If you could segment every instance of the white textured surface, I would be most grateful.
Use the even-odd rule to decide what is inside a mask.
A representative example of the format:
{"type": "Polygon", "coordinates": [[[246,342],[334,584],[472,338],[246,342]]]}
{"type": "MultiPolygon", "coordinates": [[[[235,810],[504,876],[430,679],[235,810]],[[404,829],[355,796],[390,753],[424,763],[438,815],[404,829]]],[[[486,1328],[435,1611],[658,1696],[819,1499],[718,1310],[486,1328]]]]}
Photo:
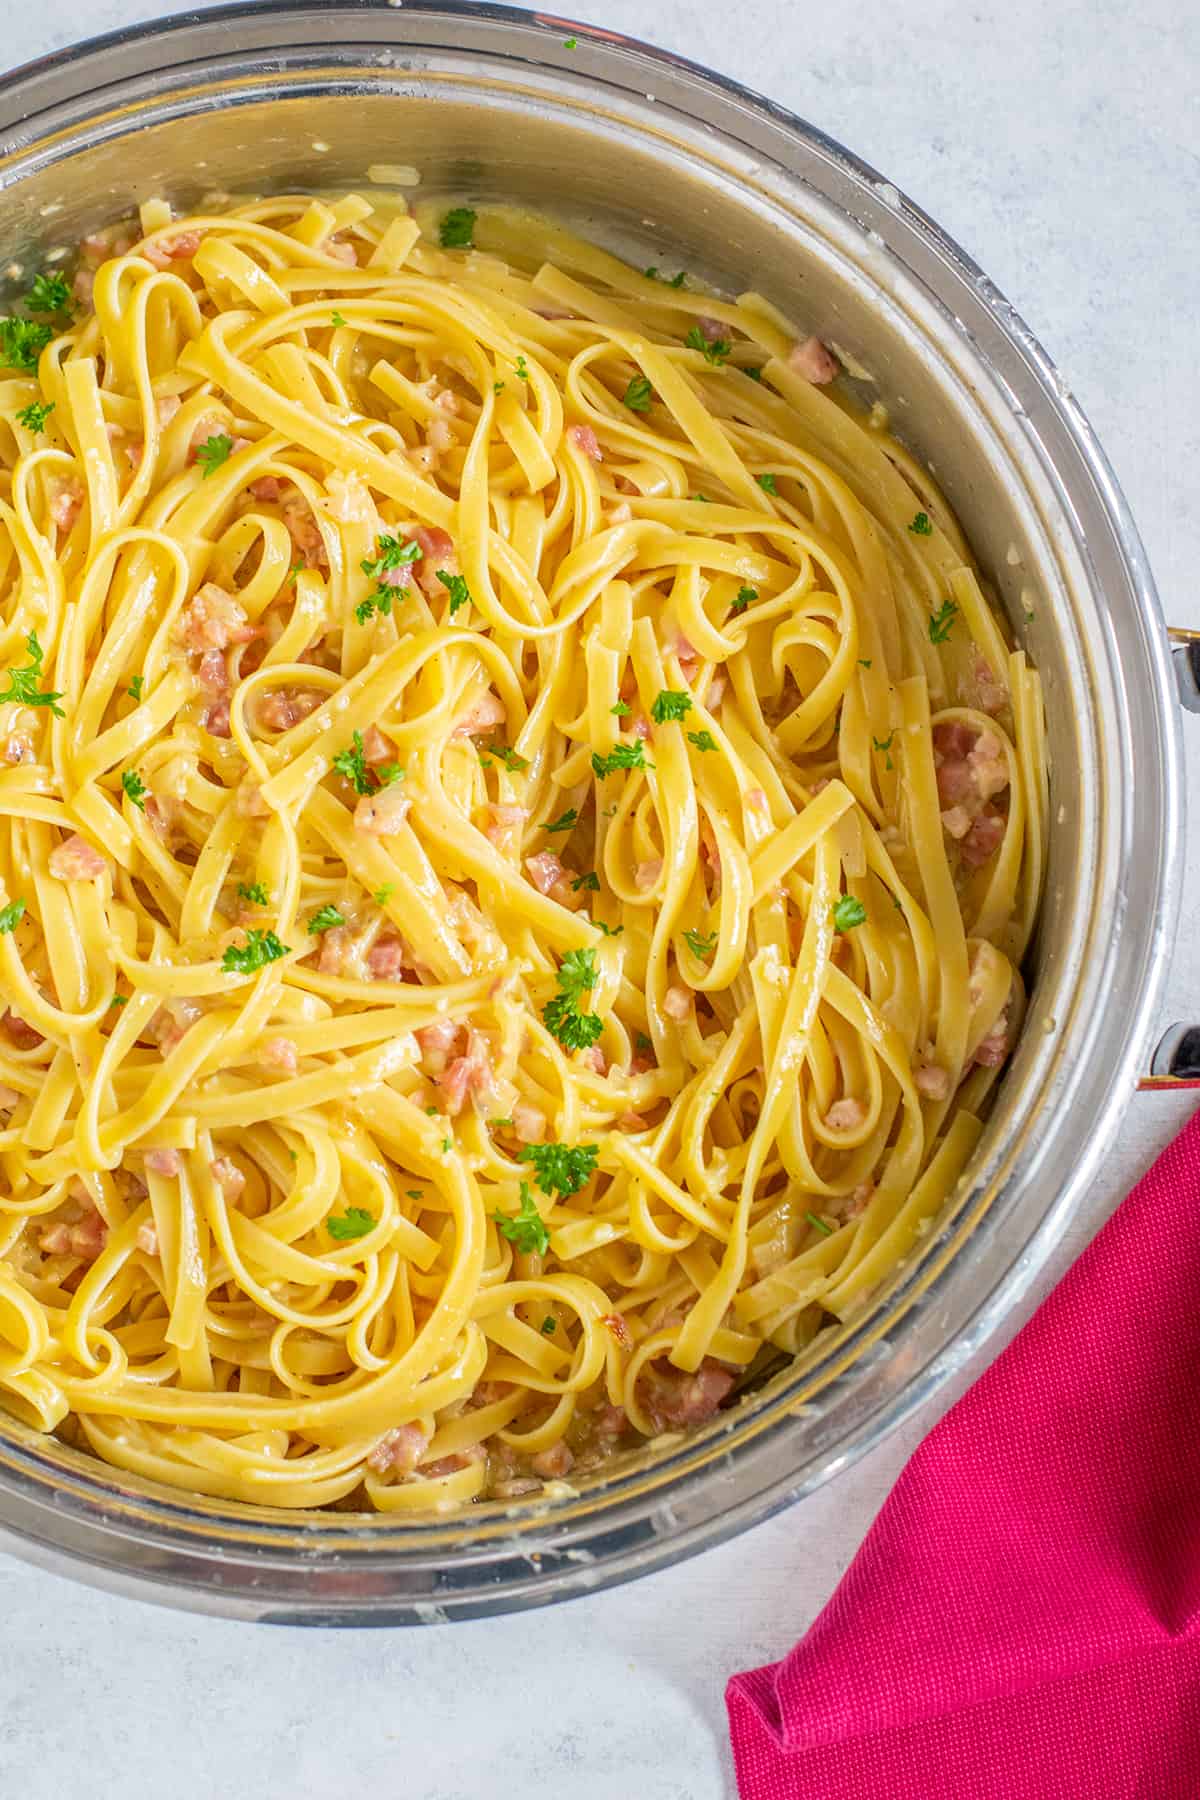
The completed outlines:
{"type": "MultiPolygon", "coordinates": [[[[0,1557],[0,1617],[5,1621],[0,1690],[0,1788],[25,1800],[57,1800],[74,1792],[196,1800],[223,1793],[263,1800],[339,1800],[356,1791],[421,1800],[499,1800],[514,1790],[605,1800],[631,1788],[645,1800],[716,1800],[733,1792],[720,1694],[730,1671],[781,1654],[814,1618],[932,1414],[805,1504],[726,1547],[632,1587],[538,1614],[415,1633],[287,1633],[178,1616],[102,1596],[0,1557]]],[[[1200,628],[1200,488],[1200,386],[1195,348],[1200,13],[1173,0],[1060,0],[965,6],[958,0],[869,0],[820,10],[791,1],[607,0],[579,10],[597,23],[643,35],[765,91],[858,151],[923,205],[970,250],[1041,336],[1090,414],[1132,501],[1172,620],[1200,628]]],[[[6,8],[2,56],[12,64],[158,11],[152,0],[44,0],[6,8]]],[[[1186,1099],[1145,1097],[1135,1102],[1103,1185],[1113,1204],[1188,1112],[1186,1099]]],[[[1200,907],[1189,900],[1171,987],[1171,1016],[1200,1016],[1200,907]]],[[[1200,759],[1200,725],[1187,721],[1188,753],[1200,759]]],[[[1189,891],[1196,894],[1200,857],[1192,850],[1189,891]]]]}

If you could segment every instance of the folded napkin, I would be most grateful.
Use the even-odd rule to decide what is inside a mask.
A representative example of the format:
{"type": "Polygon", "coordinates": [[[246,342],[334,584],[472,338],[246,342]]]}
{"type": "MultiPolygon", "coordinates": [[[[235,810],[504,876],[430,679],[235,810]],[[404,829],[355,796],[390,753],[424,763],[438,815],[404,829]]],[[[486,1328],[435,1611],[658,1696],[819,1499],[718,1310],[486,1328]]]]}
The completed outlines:
{"type": "Polygon", "coordinates": [[[1200,1113],[1162,1156],[1015,1340],[917,1449],[825,1611],[782,1663],[733,1677],[726,1693],[741,1800],[1195,1800],[1200,1794],[1200,1113]]]}

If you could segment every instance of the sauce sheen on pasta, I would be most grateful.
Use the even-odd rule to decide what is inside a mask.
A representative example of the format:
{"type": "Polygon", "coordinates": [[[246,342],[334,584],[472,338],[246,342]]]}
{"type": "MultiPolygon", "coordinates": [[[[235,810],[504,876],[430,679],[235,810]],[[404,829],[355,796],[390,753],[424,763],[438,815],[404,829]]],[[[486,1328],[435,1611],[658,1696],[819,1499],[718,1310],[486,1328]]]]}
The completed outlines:
{"type": "Polygon", "coordinates": [[[179,218],[160,200],[84,242],[73,282],[43,271],[0,330],[0,1406],[124,1469],[183,1489],[266,1505],[421,1509],[558,1491],[657,1434],[700,1426],[737,1400],[738,1383],[862,1309],[952,1197],[1023,1015],[1019,973],[1041,891],[1047,807],[1041,686],[1005,630],[952,512],[921,465],[844,393],[835,357],[753,291],[725,301],[675,273],[643,271],[516,208],[438,208],[375,189],[339,198],[221,199],[179,218]]]}

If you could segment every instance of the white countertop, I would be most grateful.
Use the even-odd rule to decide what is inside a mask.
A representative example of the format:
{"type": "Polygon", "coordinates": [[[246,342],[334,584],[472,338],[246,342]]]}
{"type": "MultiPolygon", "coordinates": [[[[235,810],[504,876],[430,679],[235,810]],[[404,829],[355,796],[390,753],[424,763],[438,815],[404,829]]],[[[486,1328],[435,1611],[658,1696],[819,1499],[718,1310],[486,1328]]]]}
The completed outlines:
{"type": "MultiPolygon", "coordinates": [[[[781,1655],[810,1623],[843,1571],[932,1412],[806,1503],[716,1551],[626,1588],[534,1614],[414,1632],[286,1631],[227,1624],[110,1598],[0,1557],[0,1788],[25,1800],[59,1800],[78,1791],[131,1800],[208,1800],[213,1793],[265,1800],[340,1800],[357,1791],[413,1800],[500,1800],[514,1791],[606,1800],[631,1789],[643,1800],[718,1800],[733,1793],[721,1691],[734,1669],[781,1655]]],[[[1172,622],[1200,627],[1200,381],[1195,303],[1200,17],[1170,0],[1056,6],[1037,0],[963,6],[959,0],[870,0],[819,10],[786,0],[575,1],[580,16],[649,38],[765,91],[858,151],[924,206],[975,256],[1041,337],[1092,418],[1134,509],[1172,622]]],[[[160,10],[153,0],[43,0],[7,7],[1,56],[11,65],[160,10]]],[[[1102,1184],[1113,1205],[1191,1110],[1187,1097],[1143,1096],[1134,1103],[1102,1184]]],[[[1200,1017],[1200,845],[1192,838],[1185,917],[1165,1017],[1200,1017]]],[[[1187,750],[1200,759],[1200,721],[1187,720],[1187,750]]]]}

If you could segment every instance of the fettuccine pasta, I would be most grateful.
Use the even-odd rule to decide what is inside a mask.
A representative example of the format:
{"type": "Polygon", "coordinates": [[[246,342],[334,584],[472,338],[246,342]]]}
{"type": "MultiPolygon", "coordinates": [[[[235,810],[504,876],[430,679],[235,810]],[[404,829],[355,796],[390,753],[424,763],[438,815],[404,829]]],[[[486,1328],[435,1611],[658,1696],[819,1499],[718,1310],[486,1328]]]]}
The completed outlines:
{"type": "Polygon", "coordinates": [[[284,1507],[431,1508],[555,1489],[658,1433],[703,1425],[772,1357],[796,1354],[868,1301],[953,1195],[1023,1015],[1020,964],[1038,908],[1047,820],[1039,679],[1009,643],[954,517],[927,474],[843,392],[834,357],[753,292],[730,301],[612,256],[516,209],[417,208],[382,188],[333,200],[281,196],[174,217],[163,201],[84,242],[74,283],[43,271],[0,334],[0,984],[0,1405],[123,1469],[187,1490],[284,1507]]]}

